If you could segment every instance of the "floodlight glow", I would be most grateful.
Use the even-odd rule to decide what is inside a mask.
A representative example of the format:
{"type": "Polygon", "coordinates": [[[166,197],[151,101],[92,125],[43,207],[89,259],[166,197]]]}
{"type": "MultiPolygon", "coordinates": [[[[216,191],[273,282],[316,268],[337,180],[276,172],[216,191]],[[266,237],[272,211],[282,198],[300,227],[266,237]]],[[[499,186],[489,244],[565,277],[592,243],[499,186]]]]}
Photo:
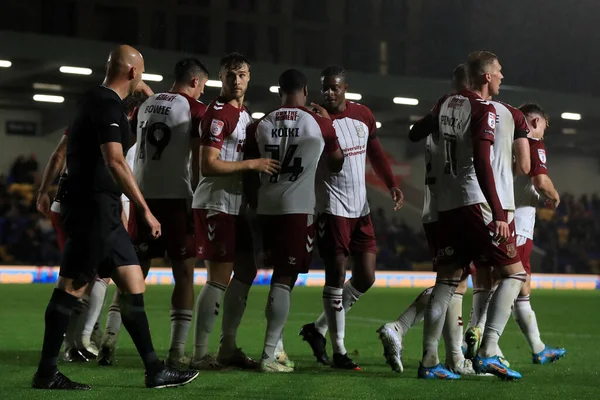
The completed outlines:
{"type": "Polygon", "coordinates": [[[92,74],[92,70],[90,68],[86,68],[69,66],[61,66],[59,69],[61,73],[73,74],[84,75],[90,75],[92,74]]]}
{"type": "Polygon", "coordinates": [[[577,113],[565,112],[561,114],[561,118],[567,120],[572,120],[576,121],[581,120],[581,114],[577,113]]]}
{"type": "Polygon", "coordinates": [[[143,73],[142,75],[142,79],[146,81],[152,81],[159,82],[163,80],[163,79],[162,75],[155,74],[143,73]]]}
{"type": "Polygon", "coordinates": [[[64,97],[62,96],[50,95],[36,94],[33,96],[33,100],[39,102],[61,103],[65,102],[64,101],[64,97]]]}
{"type": "Polygon", "coordinates": [[[222,82],[218,80],[207,80],[206,84],[205,85],[209,87],[221,88],[222,86],[222,82]]]}
{"type": "Polygon", "coordinates": [[[412,98],[396,97],[392,100],[395,104],[408,105],[418,105],[419,103],[418,99],[412,98]]]}

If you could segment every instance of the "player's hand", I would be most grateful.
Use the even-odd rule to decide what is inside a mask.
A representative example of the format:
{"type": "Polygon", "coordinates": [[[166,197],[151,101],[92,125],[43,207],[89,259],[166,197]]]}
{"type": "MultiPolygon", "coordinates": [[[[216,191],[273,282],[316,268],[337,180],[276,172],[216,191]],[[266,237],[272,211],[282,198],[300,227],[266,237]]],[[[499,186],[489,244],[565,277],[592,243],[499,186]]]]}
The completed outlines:
{"type": "Polygon", "coordinates": [[[510,235],[510,230],[507,222],[501,221],[495,221],[495,225],[496,227],[494,240],[498,241],[500,243],[507,241],[510,235]]]}
{"type": "Polygon", "coordinates": [[[261,173],[265,173],[269,175],[272,175],[280,171],[280,162],[277,160],[269,158],[261,158],[252,160],[250,165],[252,170],[261,173]]]}
{"type": "Polygon", "coordinates": [[[546,202],[546,204],[551,206],[552,208],[556,210],[558,207],[560,203],[560,198],[556,197],[558,198],[551,199],[547,199],[546,202]]]}
{"type": "Polygon", "coordinates": [[[327,119],[331,119],[326,109],[320,105],[319,105],[315,103],[311,102],[312,111],[327,119]]]}
{"type": "Polygon", "coordinates": [[[153,95],[154,93],[152,89],[143,81],[140,81],[136,87],[135,90],[135,92],[140,92],[149,97],[153,95]]]}
{"type": "Polygon", "coordinates": [[[39,192],[38,195],[36,205],[38,211],[44,215],[49,216],[50,210],[50,201],[49,196],[47,192],[39,192]]]}
{"type": "Polygon", "coordinates": [[[394,207],[394,211],[396,211],[403,207],[404,196],[402,191],[397,187],[393,187],[390,191],[391,196],[395,203],[394,207]]]}
{"type": "Polygon", "coordinates": [[[153,239],[158,239],[161,235],[161,225],[150,211],[151,210],[146,210],[143,215],[144,215],[144,219],[147,225],[150,229],[150,234],[153,239]]]}

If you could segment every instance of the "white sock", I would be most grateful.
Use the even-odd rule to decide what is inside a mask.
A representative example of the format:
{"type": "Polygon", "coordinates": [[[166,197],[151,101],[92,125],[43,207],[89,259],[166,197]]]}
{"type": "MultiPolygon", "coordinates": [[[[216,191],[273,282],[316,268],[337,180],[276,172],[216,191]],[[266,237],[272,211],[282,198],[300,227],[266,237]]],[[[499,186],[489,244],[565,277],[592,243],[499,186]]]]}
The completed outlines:
{"type": "MultiPolygon", "coordinates": [[[[350,311],[354,304],[363,294],[353,287],[349,279],[343,286],[342,301],[345,315],[350,311]]],[[[321,335],[325,336],[327,332],[328,328],[327,318],[324,311],[315,322],[316,329],[321,335]]]]}
{"type": "Polygon", "coordinates": [[[193,315],[193,310],[179,309],[170,309],[171,327],[171,340],[169,352],[169,357],[176,359],[183,357],[185,353],[185,347],[193,315]]]}
{"type": "Polygon", "coordinates": [[[240,281],[234,277],[230,282],[225,292],[223,303],[222,338],[222,347],[229,350],[233,350],[237,348],[236,339],[237,330],[241,322],[246,306],[248,294],[251,286],[240,281]]]}
{"type": "Polygon", "coordinates": [[[433,287],[431,287],[426,289],[416,297],[412,304],[407,308],[403,314],[398,317],[397,321],[394,322],[394,329],[403,337],[407,333],[410,328],[423,320],[425,312],[433,287]]]}
{"type": "Polygon", "coordinates": [[[89,300],[88,307],[82,315],[83,323],[82,338],[89,340],[103,308],[108,287],[107,283],[103,279],[97,278],[94,282],[89,295],[89,300]]]}
{"type": "Polygon", "coordinates": [[[315,327],[318,332],[323,336],[325,337],[326,334],[328,330],[327,316],[326,318],[325,312],[322,312],[322,313],[317,319],[315,322],[315,327]]]}
{"type": "Polygon", "coordinates": [[[462,308],[463,295],[458,293],[454,293],[451,299],[447,309],[443,331],[446,353],[446,364],[455,366],[464,359],[461,347],[463,339],[463,331],[462,308]]]}
{"type": "Polygon", "coordinates": [[[120,306],[117,304],[110,304],[109,311],[107,317],[105,329],[103,337],[108,335],[113,336],[118,336],[121,326],[121,321],[120,306]]]}
{"type": "Polygon", "coordinates": [[[265,314],[267,321],[267,326],[262,360],[276,360],[274,355],[278,343],[281,339],[283,329],[289,313],[290,307],[290,287],[279,283],[275,283],[271,285],[266,307],[265,314]]]}
{"type": "Polygon", "coordinates": [[[277,345],[275,349],[275,354],[280,354],[284,352],[283,337],[283,328],[282,330],[281,335],[277,343],[277,345]]]}
{"type": "Polygon", "coordinates": [[[500,347],[499,346],[498,344],[497,349],[497,355],[500,357],[505,358],[503,353],[500,347]]]}
{"type": "Polygon", "coordinates": [[[489,303],[490,290],[478,288],[473,290],[473,301],[468,324],[467,329],[477,326],[484,327],[487,316],[487,310],[489,303]],[[480,325],[480,321],[484,322],[480,325]]]}
{"type": "Polygon", "coordinates": [[[433,367],[439,364],[438,349],[440,336],[441,336],[445,320],[446,312],[453,295],[460,282],[460,278],[440,278],[438,277],[431,293],[429,302],[424,319],[423,346],[423,356],[422,365],[425,367],[433,367]]]}
{"type": "Polygon", "coordinates": [[[502,334],[511,313],[512,308],[517,297],[526,279],[527,274],[523,271],[509,276],[501,280],[491,300],[488,311],[488,316],[485,327],[481,346],[478,353],[481,357],[491,357],[496,355],[499,339],[502,334]]]}
{"type": "Polygon", "coordinates": [[[533,353],[536,354],[544,350],[545,345],[541,340],[539,329],[537,324],[536,315],[531,306],[530,301],[530,295],[526,296],[518,296],[514,304],[514,307],[512,315],[517,323],[529,344],[533,353]]]}
{"type": "Polygon", "coordinates": [[[349,312],[355,303],[364,294],[355,289],[350,280],[348,280],[344,285],[343,290],[342,297],[342,302],[345,315],[349,312]]]}
{"type": "Polygon", "coordinates": [[[325,286],[323,290],[323,305],[328,324],[330,327],[330,335],[334,354],[335,353],[343,355],[347,353],[344,345],[345,325],[345,316],[342,298],[343,298],[343,289],[325,286]]]}
{"type": "Polygon", "coordinates": [[[77,323],[74,334],[75,336],[75,343],[77,348],[83,348],[83,341],[82,343],[83,336],[83,331],[86,323],[87,315],[89,315],[90,305],[90,294],[86,292],[83,295],[80,300],[80,304],[81,304],[80,308],[81,312],[77,318],[77,323]]]}
{"type": "Polygon", "coordinates": [[[194,338],[194,353],[193,358],[197,361],[201,359],[208,354],[208,339],[218,315],[222,296],[227,287],[219,283],[207,281],[197,298],[196,307],[196,316],[194,338]]]}
{"type": "Polygon", "coordinates": [[[78,327],[80,323],[80,318],[82,310],[82,302],[83,301],[79,300],[76,305],[69,320],[69,324],[67,330],[64,341],[64,350],[77,347],[76,337],[77,338],[78,327]]]}

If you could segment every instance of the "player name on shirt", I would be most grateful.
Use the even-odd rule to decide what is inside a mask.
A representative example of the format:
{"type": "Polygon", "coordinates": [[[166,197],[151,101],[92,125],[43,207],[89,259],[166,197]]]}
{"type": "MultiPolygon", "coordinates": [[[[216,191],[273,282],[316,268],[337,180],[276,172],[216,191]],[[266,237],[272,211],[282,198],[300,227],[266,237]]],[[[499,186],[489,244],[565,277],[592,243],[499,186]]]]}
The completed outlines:
{"type": "Polygon", "coordinates": [[[331,120],[321,117],[304,107],[292,107],[275,110],[252,125],[248,130],[246,146],[246,151],[251,158],[267,157],[279,160],[281,164],[280,172],[271,176],[262,173],[261,184],[258,190],[258,214],[269,215],[300,214],[307,214],[311,215],[315,213],[315,179],[317,167],[322,153],[330,153],[339,147],[335,131],[331,120]],[[278,132],[289,132],[287,136],[275,134],[278,132]]]}
{"type": "Polygon", "coordinates": [[[272,138],[281,137],[299,137],[299,132],[300,132],[299,128],[288,128],[284,127],[282,128],[273,128],[271,131],[271,136],[272,138]]]}
{"type": "Polygon", "coordinates": [[[169,92],[155,94],[147,99],[141,106],[137,114],[137,147],[133,171],[141,191],[145,198],[153,199],[176,198],[189,198],[192,194],[190,170],[191,152],[190,140],[199,137],[199,126],[206,109],[205,105],[184,93],[173,93],[169,92]]]}

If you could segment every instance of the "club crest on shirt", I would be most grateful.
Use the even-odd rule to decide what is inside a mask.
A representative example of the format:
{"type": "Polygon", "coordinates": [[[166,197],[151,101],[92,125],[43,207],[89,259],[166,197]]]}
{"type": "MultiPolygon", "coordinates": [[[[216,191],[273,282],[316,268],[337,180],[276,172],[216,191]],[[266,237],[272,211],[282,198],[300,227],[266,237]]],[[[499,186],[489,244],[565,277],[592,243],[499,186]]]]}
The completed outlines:
{"type": "Polygon", "coordinates": [[[506,249],[507,255],[510,259],[511,258],[515,257],[517,253],[516,250],[515,244],[511,243],[510,243],[506,245],[506,249]]]}
{"type": "Polygon", "coordinates": [[[361,138],[365,137],[366,133],[364,128],[362,124],[360,123],[355,123],[355,127],[357,134],[358,137],[361,138]]]}
{"type": "Polygon", "coordinates": [[[496,120],[496,116],[494,113],[490,112],[488,112],[488,124],[490,128],[495,129],[496,120]]]}
{"type": "Polygon", "coordinates": [[[540,160],[544,165],[546,162],[546,154],[544,149],[538,149],[538,155],[540,160]]]}
{"type": "Polygon", "coordinates": [[[213,119],[211,123],[210,132],[213,137],[219,136],[220,135],[222,131],[224,126],[224,122],[220,120],[214,119],[213,119]]]}

